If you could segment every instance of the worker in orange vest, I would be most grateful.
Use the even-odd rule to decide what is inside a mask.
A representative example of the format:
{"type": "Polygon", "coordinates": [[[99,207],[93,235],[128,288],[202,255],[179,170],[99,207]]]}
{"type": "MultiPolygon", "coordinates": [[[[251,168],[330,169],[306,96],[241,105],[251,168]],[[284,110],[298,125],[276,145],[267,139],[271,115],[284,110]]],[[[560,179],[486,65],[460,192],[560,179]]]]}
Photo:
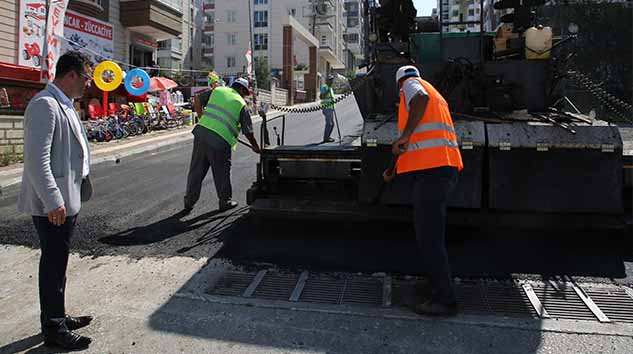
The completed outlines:
{"type": "MultiPolygon", "coordinates": [[[[417,313],[430,315],[451,316],[456,314],[456,298],[452,284],[445,242],[445,229],[447,204],[450,194],[457,182],[459,172],[464,168],[453,123],[447,102],[431,84],[421,78],[418,70],[414,65],[400,67],[395,75],[400,92],[400,99],[398,115],[398,126],[400,137],[393,143],[392,153],[397,156],[396,174],[409,173],[413,175],[414,183],[413,192],[414,222],[416,237],[430,280],[431,293],[422,294],[423,300],[414,307],[417,313]]],[[[385,181],[389,181],[393,176],[384,171],[385,181]]]]}

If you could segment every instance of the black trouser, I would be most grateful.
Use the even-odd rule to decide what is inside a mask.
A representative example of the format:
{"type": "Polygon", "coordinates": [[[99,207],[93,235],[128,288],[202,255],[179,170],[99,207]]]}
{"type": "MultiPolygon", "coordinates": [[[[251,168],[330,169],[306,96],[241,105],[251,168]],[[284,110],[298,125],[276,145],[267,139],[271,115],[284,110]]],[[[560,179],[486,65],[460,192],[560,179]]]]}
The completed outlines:
{"type": "Polygon", "coordinates": [[[39,267],[39,291],[41,314],[42,331],[45,333],[58,330],[63,326],[63,322],[55,322],[50,320],[65,318],[65,295],[66,275],[70,246],[70,242],[77,220],[77,215],[67,217],[65,223],[60,226],[53,225],[49,222],[47,217],[33,216],[33,221],[39,237],[41,250],[41,255],[39,267]]]}
{"type": "Polygon", "coordinates": [[[208,171],[209,167],[211,167],[218,198],[221,206],[232,198],[232,190],[230,178],[231,162],[231,147],[227,144],[223,144],[222,148],[212,147],[207,144],[201,139],[194,137],[193,150],[187,182],[186,193],[184,199],[185,207],[193,207],[200,197],[202,183],[208,171]]]}
{"type": "Polygon", "coordinates": [[[449,196],[457,182],[458,172],[456,168],[446,166],[442,167],[412,172],[414,176],[414,222],[417,242],[422,254],[422,258],[425,268],[429,275],[434,292],[434,298],[441,302],[450,303],[455,302],[455,295],[452,285],[450,271],[445,242],[446,209],[449,196]]]}

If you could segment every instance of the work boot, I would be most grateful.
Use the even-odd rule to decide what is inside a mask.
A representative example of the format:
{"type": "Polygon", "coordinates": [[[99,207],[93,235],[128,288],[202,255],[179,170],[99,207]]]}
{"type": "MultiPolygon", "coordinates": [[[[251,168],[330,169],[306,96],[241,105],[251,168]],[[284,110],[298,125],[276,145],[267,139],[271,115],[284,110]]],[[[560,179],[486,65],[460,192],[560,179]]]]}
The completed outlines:
{"type": "Polygon", "coordinates": [[[219,209],[220,212],[226,211],[227,210],[232,209],[238,206],[238,203],[234,201],[230,200],[226,202],[223,202],[225,203],[220,202],[219,209]]]}
{"type": "Polygon", "coordinates": [[[67,350],[80,350],[87,349],[92,340],[88,337],[82,336],[67,330],[62,332],[52,333],[48,333],[44,334],[44,344],[47,346],[51,346],[60,347],[67,350]]]}
{"type": "Polygon", "coordinates": [[[457,312],[457,305],[455,302],[447,303],[443,303],[437,300],[429,300],[414,307],[414,312],[422,315],[444,317],[449,317],[456,316],[457,312]]]}

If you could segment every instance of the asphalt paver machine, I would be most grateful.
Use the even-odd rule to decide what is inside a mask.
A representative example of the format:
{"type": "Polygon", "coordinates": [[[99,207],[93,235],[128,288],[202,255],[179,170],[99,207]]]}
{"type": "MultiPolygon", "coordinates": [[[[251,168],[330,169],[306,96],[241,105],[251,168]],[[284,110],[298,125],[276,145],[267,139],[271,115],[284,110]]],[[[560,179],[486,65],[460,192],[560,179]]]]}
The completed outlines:
{"type": "MultiPolygon", "coordinates": [[[[357,137],[346,137],[341,142],[302,146],[281,145],[264,149],[257,167],[257,179],[247,193],[247,201],[253,214],[264,217],[290,217],[358,219],[409,219],[411,208],[411,179],[406,174],[398,175],[392,183],[383,184],[382,174],[391,159],[391,145],[397,136],[397,114],[398,92],[394,76],[401,65],[416,65],[424,79],[432,83],[449,102],[465,167],[450,202],[448,222],[455,225],[474,226],[611,228],[625,228],[631,226],[631,152],[625,153],[621,133],[615,124],[581,113],[565,94],[562,83],[571,77],[591,86],[591,80],[569,68],[573,55],[561,56],[566,43],[574,40],[573,36],[556,38],[538,49],[531,48],[526,33],[535,28],[533,9],[543,4],[544,0],[501,0],[494,5],[495,11],[505,11],[497,32],[485,33],[480,22],[475,23],[480,32],[444,33],[438,29],[450,25],[469,26],[471,21],[431,24],[431,32],[419,32],[424,26],[416,22],[412,1],[381,1],[381,7],[365,2],[367,53],[366,73],[350,81],[364,123],[357,137]]],[[[596,88],[588,87],[623,119],[630,119],[633,115],[630,105],[596,88]]]]}

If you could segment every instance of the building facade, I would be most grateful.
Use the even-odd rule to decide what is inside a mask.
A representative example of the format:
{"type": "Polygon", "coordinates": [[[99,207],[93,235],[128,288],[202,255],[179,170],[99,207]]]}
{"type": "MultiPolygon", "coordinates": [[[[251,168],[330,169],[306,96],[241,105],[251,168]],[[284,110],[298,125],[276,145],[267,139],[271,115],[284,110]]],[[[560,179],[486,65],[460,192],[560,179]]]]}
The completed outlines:
{"type": "Polygon", "coordinates": [[[351,71],[356,71],[358,67],[365,59],[365,28],[364,5],[364,1],[360,0],[347,0],[345,3],[346,30],[344,36],[344,40],[346,47],[345,51],[346,53],[345,58],[346,70],[351,71]]]}
{"type": "MultiPolygon", "coordinates": [[[[144,67],[157,61],[158,42],[181,36],[183,32],[183,0],[70,0],[67,10],[64,29],[64,42],[67,49],[71,48],[75,49],[84,48],[98,61],[110,59],[120,62],[123,66],[127,64],[144,67]]],[[[5,63],[39,68],[40,64],[34,52],[26,53],[24,43],[30,45],[43,40],[43,29],[41,24],[45,21],[45,0],[3,0],[0,5],[0,50],[0,61],[5,63]],[[42,11],[39,16],[33,9],[42,11]]]]}
{"type": "MultiPolygon", "coordinates": [[[[203,0],[204,18],[202,42],[204,64],[212,67],[219,74],[228,78],[243,75],[248,71],[246,54],[249,49],[250,32],[248,26],[252,26],[253,37],[252,66],[256,57],[266,61],[273,76],[280,76],[283,62],[283,26],[288,23],[288,18],[292,17],[319,40],[318,59],[318,72],[323,73],[345,68],[345,58],[343,36],[345,32],[344,0],[250,0],[250,5],[247,1],[213,0],[203,0]]],[[[298,40],[294,40],[293,64],[298,67],[308,67],[308,46],[298,40]]]]}
{"type": "Polygon", "coordinates": [[[479,32],[480,28],[479,22],[482,17],[481,2],[483,1],[483,11],[484,31],[494,31],[498,25],[500,16],[506,12],[504,11],[493,10],[494,0],[438,0],[437,3],[437,9],[434,9],[434,14],[441,16],[442,28],[442,32],[464,32],[468,31],[475,32],[479,32]],[[463,24],[456,24],[456,22],[468,22],[463,24]],[[441,8],[441,14],[439,13],[441,8]]]}

